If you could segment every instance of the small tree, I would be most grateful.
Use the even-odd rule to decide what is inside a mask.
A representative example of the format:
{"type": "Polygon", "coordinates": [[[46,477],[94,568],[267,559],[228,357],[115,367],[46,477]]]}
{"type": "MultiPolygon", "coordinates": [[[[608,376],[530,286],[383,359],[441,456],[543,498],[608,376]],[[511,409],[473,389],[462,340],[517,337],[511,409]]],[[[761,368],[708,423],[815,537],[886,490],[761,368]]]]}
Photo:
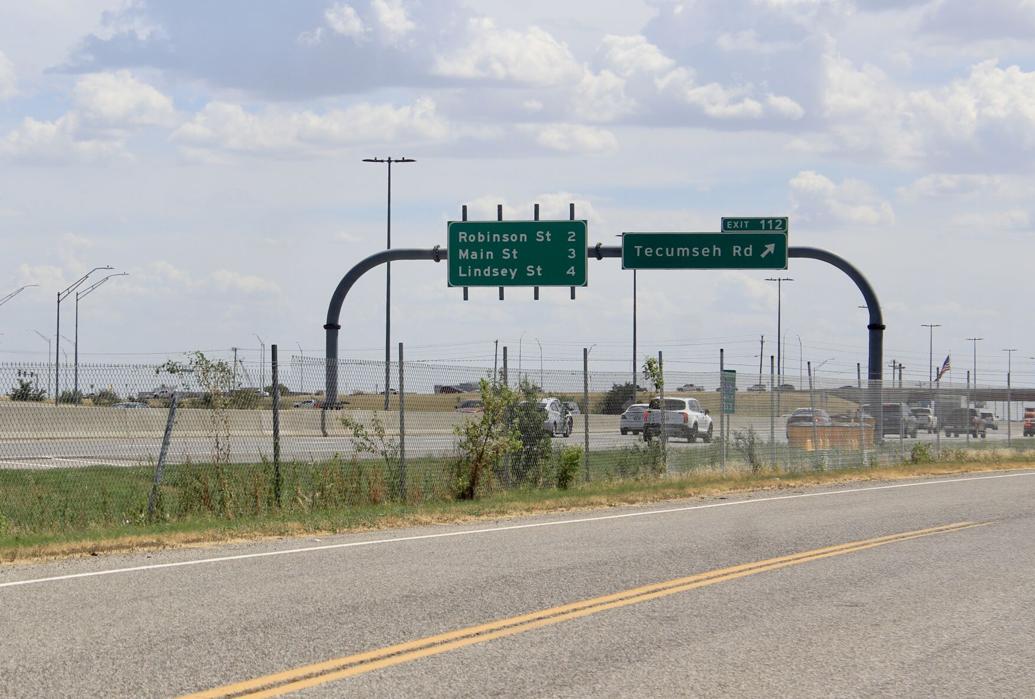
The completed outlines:
{"type": "Polygon", "coordinates": [[[93,406],[110,406],[119,402],[119,397],[112,389],[102,389],[96,393],[92,399],[93,406]]]}
{"type": "Polygon", "coordinates": [[[655,357],[646,357],[642,368],[643,376],[646,382],[653,386],[655,392],[660,393],[664,387],[664,381],[661,364],[655,357]]]}
{"type": "Polygon", "coordinates": [[[635,402],[635,389],[633,383],[627,382],[623,384],[614,384],[599,401],[598,410],[601,414],[610,415],[618,415],[622,413],[629,404],[635,402]]]}
{"type": "Polygon", "coordinates": [[[480,384],[480,394],[484,411],[475,419],[468,419],[453,428],[458,440],[456,448],[457,459],[454,465],[453,480],[454,495],[460,499],[470,500],[476,498],[488,476],[502,461],[506,455],[521,448],[520,436],[516,427],[508,417],[517,399],[515,394],[510,387],[500,382],[481,379],[480,384]]]}
{"type": "Polygon", "coordinates": [[[517,399],[510,412],[509,418],[521,442],[520,450],[512,453],[508,459],[508,472],[504,475],[508,485],[520,484],[542,486],[547,477],[545,471],[550,464],[551,436],[544,424],[544,414],[539,404],[540,396],[539,387],[524,379],[518,387],[517,399]]]}

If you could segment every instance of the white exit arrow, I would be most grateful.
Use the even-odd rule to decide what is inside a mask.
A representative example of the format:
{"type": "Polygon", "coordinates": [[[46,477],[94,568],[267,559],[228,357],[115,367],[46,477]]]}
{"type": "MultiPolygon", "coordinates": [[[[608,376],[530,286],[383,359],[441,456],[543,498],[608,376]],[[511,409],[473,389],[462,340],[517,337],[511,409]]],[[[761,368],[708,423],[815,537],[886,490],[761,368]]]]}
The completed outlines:
{"type": "Polygon", "coordinates": [[[764,258],[771,254],[775,254],[775,243],[765,245],[761,258],[764,258]]]}

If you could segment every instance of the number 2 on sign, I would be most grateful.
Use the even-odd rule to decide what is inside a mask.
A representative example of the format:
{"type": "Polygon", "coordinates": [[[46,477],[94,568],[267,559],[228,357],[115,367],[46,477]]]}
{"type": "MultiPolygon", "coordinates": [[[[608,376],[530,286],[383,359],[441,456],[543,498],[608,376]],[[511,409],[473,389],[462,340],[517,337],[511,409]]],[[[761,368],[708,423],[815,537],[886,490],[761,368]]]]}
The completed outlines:
{"type": "Polygon", "coordinates": [[[568,240],[567,242],[571,243],[576,242],[576,232],[572,231],[568,231],[568,240]]]}

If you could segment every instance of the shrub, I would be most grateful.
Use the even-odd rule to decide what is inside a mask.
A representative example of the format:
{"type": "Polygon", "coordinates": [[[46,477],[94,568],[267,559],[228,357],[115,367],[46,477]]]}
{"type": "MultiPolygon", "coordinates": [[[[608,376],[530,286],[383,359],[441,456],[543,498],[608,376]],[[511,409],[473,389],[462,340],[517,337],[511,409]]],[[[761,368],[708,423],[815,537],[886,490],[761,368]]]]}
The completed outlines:
{"type": "Polygon", "coordinates": [[[516,395],[507,385],[482,379],[480,383],[480,395],[484,411],[475,419],[469,419],[454,427],[454,433],[458,439],[456,446],[457,457],[452,470],[452,489],[454,497],[467,500],[474,499],[484,487],[491,474],[498,469],[508,453],[521,448],[521,442],[514,424],[507,418],[517,400],[516,395]]]}
{"type": "Polygon", "coordinates": [[[8,395],[12,401],[35,402],[43,402],[46,398],[46,390],[36,387],[33,383],[28,380],[20,377],[16,386],[12,389],[8,395]]]}
{"type": "Polygon", "coordinates": [[[575,482],[581,469],[583,451],[582,447],[572,446],[566,446],[560,452],[556,476],[557,486],[559,489],[566,490],[575,482]]]}
{"type": "Polygon", "coordinates": [[[633,383],[627,382],[623,384],[614,384],[599,401],[597,412],[608,415],[620,415],[624,410],[627,405],[635,401],[635,389],[633,383]]]}
{"type": "Polygon", "coordinates": [[[113,390],[107,389],[102,389],[96,393],[92,399],[93,406],[110,406],[119,402],[119,397],[113,390]]]}
{"type": "Polygon", "coordinates": [[[67,389],[60,392],[58,399],[58,403],[69,404],[80,404],[82,401],[82,392],[78,390],[67,390],[67,389]]]}
{"type": "Polygon", "coordinates": [[[912,464],[924,464],[934,462],[934,456],[932,452],[930,443],[922,442],[918,442],[912,446],[910,453],[909,462],[912,464]]]}
{"type": "Polygon", "coordinates": [[[757,433],[752,426],[747,431],[735,430],[733,436],[733,441],[732,445],[736,450],[740,452],[751,469],[752,473],[757,473],[762,469],[763,465],[759,447],[761,443],[757,433]]]}
{"type": "Polygon", "coordinates": [[[506,471],[498,475],[503,478],[504,486],[521,485],[529,485],[541,487],[547,483],[546,470],[550,465],[551,445],[551,437],[544,425],[543,412],[539,405],[540,394],[538,387],[527,381],[522,381],[515,397],[519,399],[511,407],[508,418],[520,442],[520,449],[511,452],[507,460],[506,471]]]}

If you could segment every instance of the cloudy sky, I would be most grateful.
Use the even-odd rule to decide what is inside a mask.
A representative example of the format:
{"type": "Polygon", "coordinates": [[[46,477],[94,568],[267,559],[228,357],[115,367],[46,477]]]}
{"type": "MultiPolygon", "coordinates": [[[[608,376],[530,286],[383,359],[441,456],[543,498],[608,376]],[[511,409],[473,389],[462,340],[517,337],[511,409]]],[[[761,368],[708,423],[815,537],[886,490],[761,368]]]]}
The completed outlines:
{"type": "MultiPolygon", "coordinates": [[[[951,350],[957,379],[971,362],[971,336],[980,336],[979,361],[986,375],[1005,371],[1003,348],[1014,347],[1015,382],[1035,383],[1035,326],[1030,322],[1035,252],[1035,0],[597,0],[590,2],[462,0],[223,0],[35,0],[0,7],[0,296],[24,284],[37,283],[0,309],[0,361],[44,360],[46,345],[33,331],[54,335],[54,294],[94,266],[111,265],[131,276],[111,280],[82,304],[81,350],[84,361],[147,361],[185,350],[243,347],[257,355],[258,340],[317,354],[329,295],[349,266],[385,245],[385,169],[361,158],[408,155],[418,162],[393,168],[393,246],[426,247],[445,243],[446,224],[468,203],[473,218],[491,218],[500,202],[507,218],[529,218],[537,201],[545,218],[566,217],[568,201],[589,221],[591,242],[615,243],[623,230],[715,231],[723,215],[788,215],[792,245],[822,246],[855,262],[873,282],[885,310],[887,355],[927,378],[928,323],[936,323],[936,362],[951,350]]],[[[510,290],[502,304],[493,290],[472,290],[470,302],[446,285],[446,265],[414,261],[393,266],[393,340],[405,340],[412,356],[454,362],[491,361],[496,338],[538,359],[538,337],[548,366],[568,366],[591,344],[596,366],[620,370],[630,364],[631,275],[609,260],[590,263],[589,286],[570,302],[567,290],[510,290]]],[[[739,272],[653,272],[639,275],[640,354],[664,348],[668,361],[688,369],[712,369],[723,345],[736,366],[757,366],[759,334],[774,352],[777,298],[768,274],[739,272]]],[[[816,261],[792,260],[782,301],[790,367],[797,369],[799,336],[807,359],[848,375],[865,356],[866,319],[858,293],[844,275],[816,261]]],[[[342,345],[350,356],[377,357],[384,338],[384,275],[377,271],[360,282],[343,313],[342,345]]]]}

